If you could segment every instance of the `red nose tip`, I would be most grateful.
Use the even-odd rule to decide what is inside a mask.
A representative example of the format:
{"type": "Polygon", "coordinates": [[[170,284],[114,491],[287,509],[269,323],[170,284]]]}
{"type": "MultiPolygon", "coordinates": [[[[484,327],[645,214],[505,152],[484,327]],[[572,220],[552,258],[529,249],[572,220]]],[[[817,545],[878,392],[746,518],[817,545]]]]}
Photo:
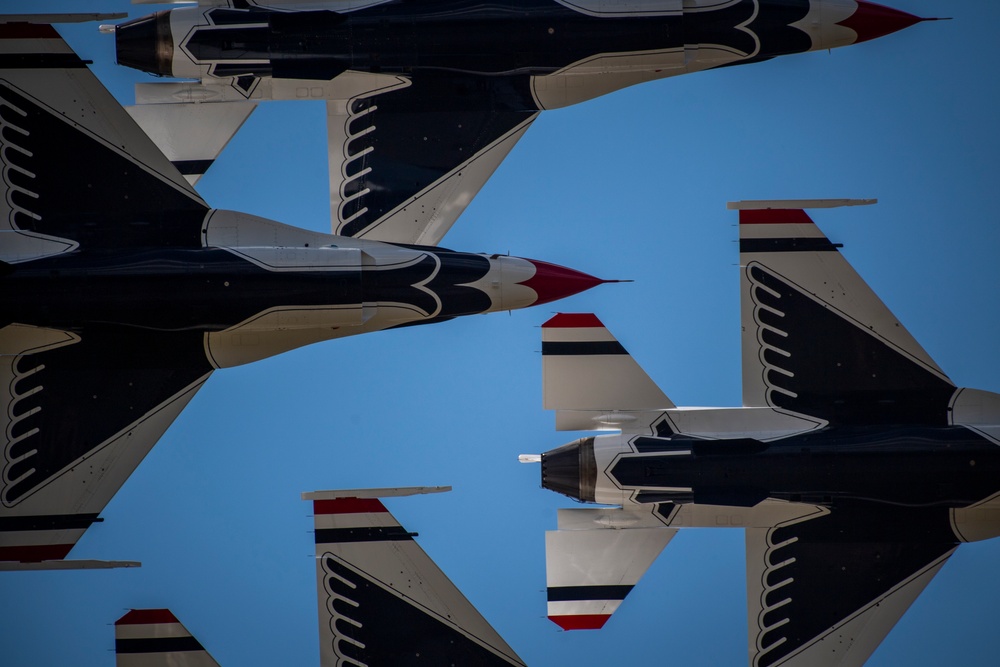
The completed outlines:
{"type": "Polygon", "coordinates": [[[926,20],[935,20],[921,18],[908,13],[863,0],[856,0],[858,8],[854,14],[838,24],[857,32],[858,37],[855,43],[867,41],[890,34],[926,20]]]}
{"type": "Polygon", "coordinates": [[[534,305],[546,303],[577,294],[600,284],[617,281],[603,280],[582,272],[550,263],[529,259],[528,261],[535,266],[536,271],[534,276],[519,283],[534,290],[539,295],[534,305]]]}

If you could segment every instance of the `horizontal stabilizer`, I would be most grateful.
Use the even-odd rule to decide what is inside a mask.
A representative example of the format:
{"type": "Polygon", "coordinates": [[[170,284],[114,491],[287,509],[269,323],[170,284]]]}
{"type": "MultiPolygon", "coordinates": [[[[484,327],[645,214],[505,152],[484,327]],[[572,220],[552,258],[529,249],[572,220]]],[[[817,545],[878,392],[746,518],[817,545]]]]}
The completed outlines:
{"type": "Polygon", "coordinates": [[[560,313],[542,325],[543,385],[543,399],[545,409],[576,411],[630,412],[657,411],[676,407],[656,385],[595,315],[560,313]]]}
{"type": "Polygon", "coordinates": [[[410,664],[416,654],[428,665],[522,666],[522,661],[414,540],[415,534],[404,529],[375,495],[398,496],[444,491],[447,487],[418,487],[409,489],[337,491],[306,494],[302,497],[312,499],[314,508],[321,665],[330,666],[352,664],[374,667],[410,664]]]}
{"type": "Polygon", "coordinates": [[[635,585],[676,533],[676,529],[666,527],[650,513],[617,509],[588,509],[558,509],[558,531],[546,531],[546,566],[548,618],[565,630],[600,629],[618,608],[635,585]]]}
{"type": "Polygon", "coordinates": [[[132,609],[115,622],[116,667],[220,667],[200,643],[168,609],[132,609]]]}
{"type": "Polygon", "coordinates": [[[823,208],[868,202],[864,200],[802,200],[794,202],[742,202],[731,207],[739,208],[743,379],[743,405],[749,407],[774,407],[836,423],[866,423],[872,419],[890,423],[946,424],[948,403],[955,386],[837,250],[840,246],[831,242],[802,208],[770,208],[798,203],[823,208]]]}
{"type": "Polygon", "coordinates": [[[129,114],[192,186],[202,177],[257,106],[255,102],[242,102],[192,102],[168,104],[139,104],[126,108],[129,114]]]}

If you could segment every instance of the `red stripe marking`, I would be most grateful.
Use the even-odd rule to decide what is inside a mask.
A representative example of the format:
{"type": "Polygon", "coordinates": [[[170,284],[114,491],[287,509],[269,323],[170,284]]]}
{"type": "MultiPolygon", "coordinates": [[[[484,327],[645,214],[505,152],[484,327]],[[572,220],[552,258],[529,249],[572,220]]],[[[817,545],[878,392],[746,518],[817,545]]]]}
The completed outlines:
{"type": "Polygon", "coordinates": [[[885,6],[863,0],[858,0],[857,10],[849,17],[837,24],[854,30],[857,34],[856,44],[881,37],[909,27],[925,20],[919,17],[885,6]]]}
{"type": "Polygon", "coordinates": [[[538,305],[567,297],[587,290],[606,281],[576,270],[542,261],[525,259],[535,266],[536,272],[531,278],[517,283],[536,291],[537,297],[533,305],[538,305]]]}
{"type": "Polygon", "coordinates": [[[813,222],[805,211],[801,209],[762,209],[758,210],[740,210],[739,224],[810,224],[813,222]]]}
{"type": "Polygon", "coordinates": [[[594,615],[567,615],[549,616],[548,618],[565,630],[594,630],[601,629],[610,617],[610,615],[596,614],[594,615]]]}
{"type": "Polygon", "coordinates": [[[58,544],[56,545],[35,545],[4,547],[0,547],[0,561],[40,562],[47,560],[58,560],[66,557],[74,545],[70,544],[58,544]]]}
{"type": "Polygon", "coordinates": [[[541,328],[604,328],[603,324],[593,313],[559,313],[543,324],[541,328]]]}
{"type": "Polygon", "coordinates": [[[114,623],[117,625],[158,624],[175,623],[179,623],[178,619],[167,609],[132,609],[114,623]]]}
{"type": "Polygon", "coordinates": [[[24,22],[14,22],[8,23],[0,24],[0,39],[49,39],[53,38],[58,39],[59,35],[55,29],[50,25],[46,24],[36,24],[24,22]]]}
{"type": "Polygon", "coordinates": [[[314,500],[314,514],[319,515],[338,514],[361,513],[386,513],[386,509],[379,499],[375,498],[358,498],[351,497],[328,500],[314,500]]]}

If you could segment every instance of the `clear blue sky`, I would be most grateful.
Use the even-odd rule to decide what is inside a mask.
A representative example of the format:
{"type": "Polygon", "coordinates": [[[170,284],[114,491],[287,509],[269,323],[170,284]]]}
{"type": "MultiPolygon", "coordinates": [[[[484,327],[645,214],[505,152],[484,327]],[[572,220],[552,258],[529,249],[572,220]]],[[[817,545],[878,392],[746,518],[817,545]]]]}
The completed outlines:
{"type": "MultiPolygon", "coordinates": [[[[546,451],[577,436],[553,431],[554,417],[541,409],[539,328],[554,310],[596,312],[679,405],[738,405],[740,396],[737,229],[725,202],[745,198],[879,197],[879,206],[816,213],[815,219],[956,384],[1000,392],[1000,248],[997,38],[1000,4],[983,0],[894,0],[894,6],[921,15],[951,15],[952,22],[923,24],[872,43],[646,84],[568,109],[543,113],[444,241],[458,250],[504,252],[565,264],[607,278],[634,278],[634,284],[604,286],[556,305],[334,341],[214,375],[78,544],[72,557],[142,560],[141,570],[0,575],[0,662],[7,667],[114,664],[112,622],[129,607],[170,607],[224,666],[318,664],[310,505],[298,499],[301,491],[372,486],[451,484],[452,494],[395,500],[389,507],[530,665],[744,665],[747,657],[743,540],[741,531],[691,530],[678,535],[601,633],[565,633],[545,619],[543,530],[555,528],[555,508],[572,503],[539,487],[538,467],[517,464],[518,453],[546,451]]],[[[328,230],[324,113],[322,104],[281,102],[262,105],[198,187],[211,206],[241,210],[317,230],[328,230]]],[[[875,654],[869,665],[996,665],[1000,653],[999,541],[962,546],[875,654]]],[[[147,77],[114,65],[113,38],[90,24],[66,29],[64,34],[123,103],[133,102],[132,84],[147,77]]],[[[133,17],[158,9],[113,1],[3,0],[0,11],[130,11],[133,17]]]]}

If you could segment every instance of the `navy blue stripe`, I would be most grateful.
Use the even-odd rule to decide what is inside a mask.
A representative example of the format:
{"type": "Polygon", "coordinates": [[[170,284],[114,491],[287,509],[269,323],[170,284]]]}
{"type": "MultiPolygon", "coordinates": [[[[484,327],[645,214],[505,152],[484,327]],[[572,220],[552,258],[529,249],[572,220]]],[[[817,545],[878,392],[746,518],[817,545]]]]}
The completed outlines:
{"type": "Polygon", "coordinates": [[[97,514],[72,514],[68,515],[47,515],[4,517],[0,519],[0,532],[76,529],[86,529],[93,523],[99,521],[97,514]]]}
{"type": "Polygon", "coordinates": [[[74,53],[22,53],[18,54],[0,54],[0,69],[52,68],[56,69],[73,68],[84,68],[93,61],[82,60],[74,53]]]}
{"type": "Polygon", "coordinates": [[[579,355],[628,355],[625,349],[618,341],[594,341],[590,342],[542,342],[542,355],[572,356],[579,355]]]}
{"type": "Polygon", "coordinates": [[[689,450],[692,444],[690,440],[678,442],[663,438],[641,437],[635,440],[632,444],[638,453],[654,453],[689,450]]]}
{"type": "Polygon", "coordinates": [[[194,636],[185,637],[169,637],[126,639],[116,639],[116,654],[161,653],[176,652],[201,651],[205,649],[194,636]]]}
{"type": "Polygon", "coordinates": [[[412,540],[417,534],[409,532],[399,525],[392,527],[367,527],[332,529],[316,529],[315,534],[315,544],[390,541],[397,541],[412,540]]]}
{"type": "Polygon", "coordinates": [[[212,159],[204,159],[202,160],[180,160],[172,161],[172,164],[179,170],[182,175],[204,175],[214,162],[212,159]]]}
{"type": "Polygon", "coordinates": [[[632,585],[594,585],[586,586],[548,587],[547,598],[550,602],[573,601],[602,600],[624,600],[633,587],[632,585]]]}
{"type": "Polygon", "coordinates": [[[834,244],[824,237],[806,237],[804,238],[749,238],[740,240],[740,252],[756,253],[765,252],[778,252],[835,251],[843,244],[834,244]]]}

